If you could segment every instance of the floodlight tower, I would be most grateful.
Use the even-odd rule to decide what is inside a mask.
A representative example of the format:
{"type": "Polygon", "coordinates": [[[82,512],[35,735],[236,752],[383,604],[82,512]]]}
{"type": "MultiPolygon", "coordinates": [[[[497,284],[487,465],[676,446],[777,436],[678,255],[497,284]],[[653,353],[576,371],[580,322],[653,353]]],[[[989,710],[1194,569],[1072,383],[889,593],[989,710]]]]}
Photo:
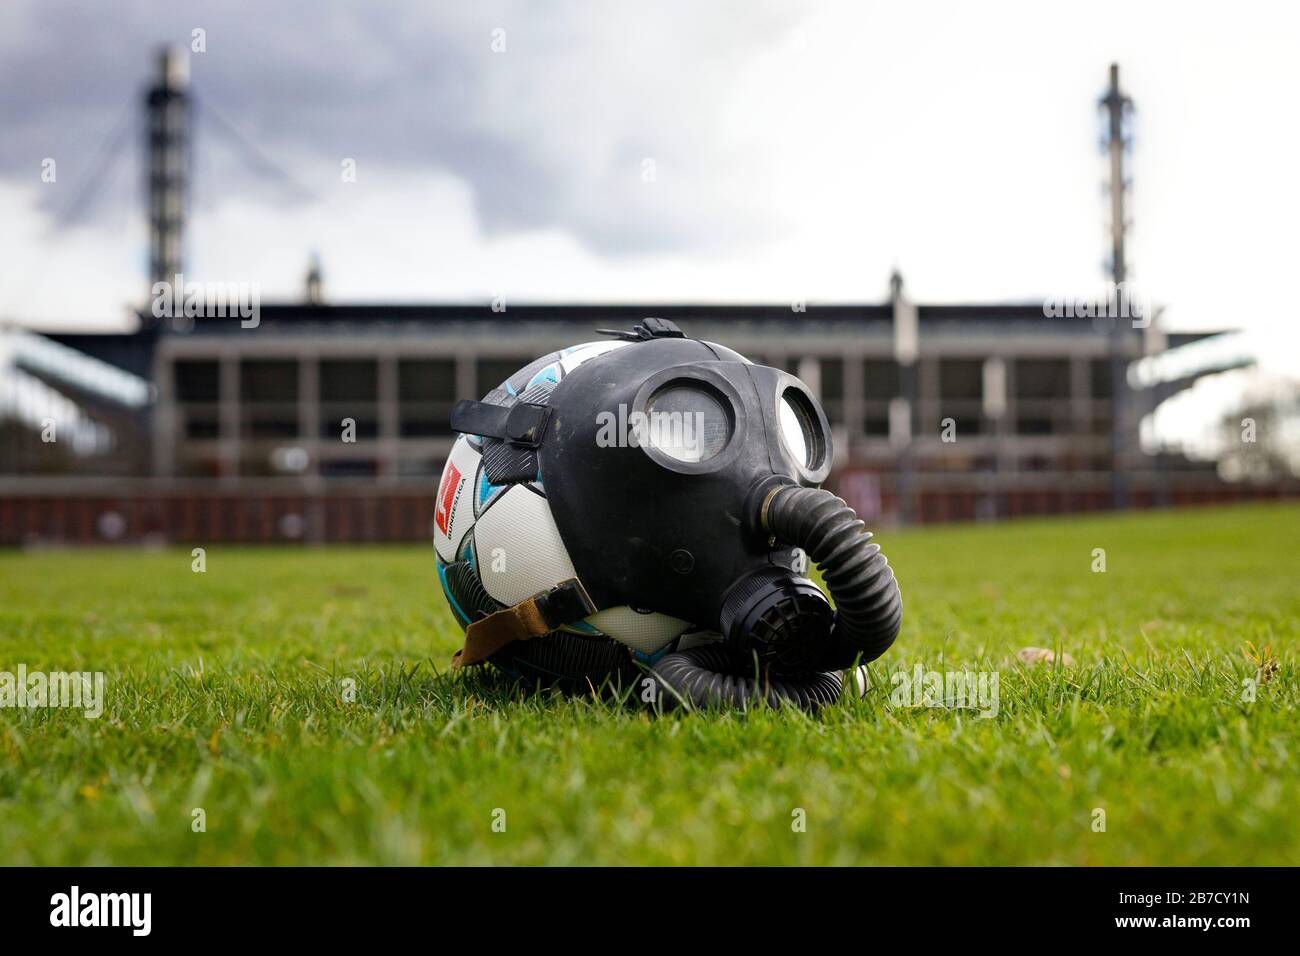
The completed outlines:
{"type": "MultiPolygon", "coordinates": [[[[1125,202],[1128,185],[1125,175],[1125,158],[1132,145],[1130,131],[1133,101],[1120,90],[1118,63],[1111,63],[1109,74],[1109,88],[1098,104],[1106,116],[1106,137],[1102,145],[1108,157],[1111,249],[1108,271],[1115,288],[1115,301],[1123,301],[1127,273],[1125,239],[1129,224],[1126,218],[1125,202]]],[[[1124,318],[1116,315],[1110,334],[1110,367],[1112,412],[1112,506],[1116,509],[1127,508],[1129,501],[1126,417],[1128,413],[1124,318]]]]}
{"type": "Polygon", "coordinates": [[[162,281],[170,283],[182,270],[183,236],[188,196],[188,183],[190,124],[189,68],[187,50],[175,48],[164,48],[159,52],[157,77],[145,94],[150,284],[162,281]]]}

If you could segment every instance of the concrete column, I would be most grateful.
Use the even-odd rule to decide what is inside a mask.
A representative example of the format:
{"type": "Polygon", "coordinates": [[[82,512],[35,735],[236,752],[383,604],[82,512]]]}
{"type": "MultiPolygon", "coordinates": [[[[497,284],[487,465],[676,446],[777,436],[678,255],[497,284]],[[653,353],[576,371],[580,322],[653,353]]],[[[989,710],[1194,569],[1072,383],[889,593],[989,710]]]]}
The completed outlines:
{"type": "Polygon", "coordinates": [[[319,475],[320,441],[319,366],[319,356],[315,353],[307,353],[300,356],[298,365],[299,373],[298,403],[299,431],[302,445],[309,455],[309,464],[304,475],[319,475]]]}
{"type": "Polygon", "coordinates": [[[465,399],[478,400],[484,397],[477,393],[475,352],[459,352],[455,358],[455,392],[457,400],[465,399]]]}
{"type": "MultiPolygon", "coordinates": [[[[821,359],[816,356],[803,356],[798,359],[797,366],[794,373],[811,391],[818,401],[823,401],[821,378],[821,359]]],[[[768,356],[768,362],[772,367],[785,368],[786,360],[780,356],[768,356]]]]}
{"type": "Polygon", "coordinates": [[[937,358],[921,358],[917,364],[917,399],[921,417],[921,434],[927,438],[937,436],[939,428],[940,394],[940,385],[939,362],[937,358]]]}
{"type": "Polygon", "coordinates": [[[1070,358],[1070,386],[1072,431],[1081,438],[1090,437],[1091,389],[1090,357],[1077,355],[1070,358]]]}
{"type": "Polygon", "coordinates": [[[222,481],[234,483],[238,481],[241,455],[240,414],[240,375],[239,354],[234,349],[225,348],[219,358],[219,458],[222,481]]]}
{"type": "Polygon", "coordinates": [[[1014,356],[1004,356],[1005,370],[1006,410],[998,433],[996,454],[998,462],[998,471],[1003,474],[1014,473],[1017,469],[1015,450],[1018,441],[1017,434],[1017,420],[1018,414],[1017,399],[1016,368],[1014,356]]]}
{"type": "Polygon", "coordinates": [[[174,364],[170,356],[165,356],[163,349],[157,349],[154,356],[153,381],[157,389],[152,419],[151,450],[153,475],[170,477],[176,473],[176,447],[178,422],[174,386],[174,364]]]}
{"type": "Polygon", "coordinates": [[[846,451],[851,462],[854,446],[864,440],[865,406],[865,382],[864,357],[859,354],[845,354],[843,360],[843,409],[845,428],[847,434],[846,451]]]}
{"type": "Polygon", "coordinates": [[[1004,453],[1006,445],[1008,396],[1007,375],[1008,360],[997,354],[985,359],[982,371],[982,414],[991,426],[988,430],[988,442],[992,450],[992,461],[990,469],[984,480],[984,492],[977,505],[977,515],[984,520],[998,517],[1000,508],[997,490],[997,476],[1005,464],[1004,453]]]}
{"type": "Polygon", "coordinates": [[[377,381],[379,456],[379,472],[381,481],[388,482],[395,481],[398,473],[399,425],[398,367],[396,357],[391,354],[379,355],[377,381]]]}

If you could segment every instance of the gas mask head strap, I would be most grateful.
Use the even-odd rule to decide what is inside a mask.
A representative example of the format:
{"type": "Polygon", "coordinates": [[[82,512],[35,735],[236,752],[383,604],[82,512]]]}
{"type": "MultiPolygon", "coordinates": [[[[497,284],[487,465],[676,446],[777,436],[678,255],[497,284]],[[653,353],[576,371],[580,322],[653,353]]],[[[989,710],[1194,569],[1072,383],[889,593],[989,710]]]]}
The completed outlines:
{"type": "Polygon", "coordinates": [[[469,624],[466,630],[465,647],[454,655],[452,662],[453,669],[480,663],[512,642],[527,640],[547,634],[566,624],[573,624],[593,614],[597,609],[583,586],[575,577],[515,605],[496,612],[469,624]]]}
{"type": "Polygon", "coordinates": [[[540,444],[551,410],[548,406],[519,402],[511,406],[505,406],[470,400],[460,400],[454,408],[451,417],[451,428],[460,433],[500,439],[520,447],[537,448],[540,444]]]}

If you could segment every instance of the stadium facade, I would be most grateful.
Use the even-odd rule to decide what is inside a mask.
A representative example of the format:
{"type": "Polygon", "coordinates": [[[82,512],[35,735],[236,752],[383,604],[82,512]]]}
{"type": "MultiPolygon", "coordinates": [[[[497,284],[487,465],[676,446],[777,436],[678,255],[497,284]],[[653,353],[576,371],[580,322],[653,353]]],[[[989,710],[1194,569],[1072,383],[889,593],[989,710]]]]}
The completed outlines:
{"type": "Polygon", "coordinates": [[[256,324],[234,318],[141,318],[141,331],[130,335],[22,335],[9,349],[14,370],[50,395],[42,411],[9,417],[0,448],[0,542],[155,538],[165,540],[380,540],[426,538],[438,474],[454,439],[447,422],[457,399],[481,397],[515,369],[549,351],[598,338],[597,328],[627,328],[650,314],[670,319],[697,337],[722,342],[755,360],[798,374],[820,396],[834,429],[837,467],[830,482],[869,519],[884,523],[984,518],[1109,508],[1121,493],[1134,506],[1222,499],[1248,493],[1223,484],[1211,469],[1160,460],[1141,452],[1137,423],[1168,391],[1124,389],[1116,402],[1112,364],[1118,342],[1124,365],[1204,337],[1169,335],[1122,320],[1053,316],[1041,305],[916,305],[895,274],[889,302],[861,305],[329,305],[318,302],[261,306],[256,324]],[[92,440],[42,442],[40,425],[59,418],[62,425],[92,440]]]}

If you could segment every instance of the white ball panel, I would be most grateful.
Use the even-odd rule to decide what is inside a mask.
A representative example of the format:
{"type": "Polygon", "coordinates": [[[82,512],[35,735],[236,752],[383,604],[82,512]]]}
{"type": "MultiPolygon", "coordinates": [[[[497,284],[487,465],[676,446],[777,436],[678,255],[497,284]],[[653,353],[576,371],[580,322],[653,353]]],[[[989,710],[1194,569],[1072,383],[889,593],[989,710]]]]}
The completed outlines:
{"type": "Polygon", "coordinates": [[[636,650],[652,655],[682,633],[690,624],[686,621],[658,613],[641,613],[628,606],[600,610],[585,620],[603,633],[636,650]]]}
{"type": "Polygon", "coordinates": [[[502,604],[514,605],[577,575],[561,539],[545,498],[525,485],[514,485],[503,492],[480,517],[476,526],[474,541],[480,578],[489,595],[502,604]]]}
{"type": "Polygon", "coordinates": [[[475,524],[474,505],[475,485],[481,455],[463,435],[455,443],[444,469],[435,503],[434,528],[434,543],[437,554],[446,562],[454,561],[464,535],[475,524]]]}
{"type": "Polygon", "coordinates": [[[492,485],[488,479],[484,466],[480,463],[477,474],[473,492],[474,509],[476,516],[481,515],[506,488],[506,486],[492,485]]]}

